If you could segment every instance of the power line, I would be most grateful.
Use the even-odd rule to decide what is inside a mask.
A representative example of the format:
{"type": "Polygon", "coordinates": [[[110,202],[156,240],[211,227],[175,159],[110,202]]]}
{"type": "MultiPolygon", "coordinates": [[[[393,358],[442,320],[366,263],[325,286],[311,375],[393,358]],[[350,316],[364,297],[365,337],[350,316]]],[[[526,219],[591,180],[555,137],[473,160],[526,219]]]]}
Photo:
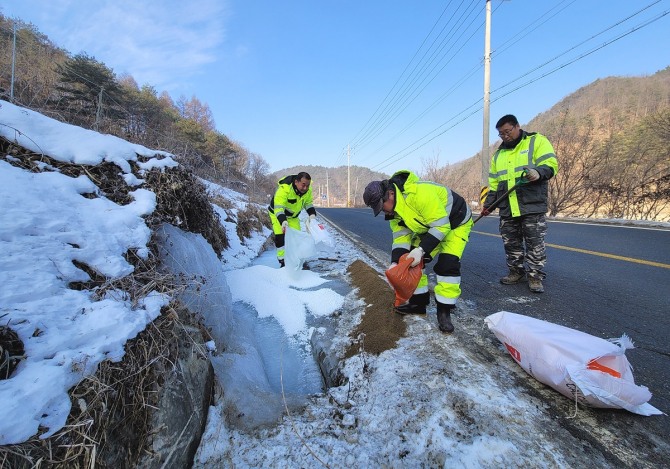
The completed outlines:
{"type": "MultiPolygon", "coordinates": [[[[479,111],[482,107],[476,104],[481,102],[478,100],[458,113],[454,116],[430,132],[371,168],[372,169],[378,168],[383,169],[400,160],[408,156],[418,150],[464,121],[479,111]],[[460,116],[468,111],[472,111],[461,119],[445,129],[441,130],[445,126],[460,116]],[[430,136],[437,131],[436,135],[430,136]],[[474,110],[471,109],[476,106],[474,110]]],[[[634,27],[630,30],[592,49],[569,61],[558,66],[546,73],[534,79],[530,80],[507,92],[492,99],[492,103],[547,76],[578,61],[632,33],[641,29],[669,14],[670,11],[664,11],[656,16],[634,27]]],[[[550,62],[546,62],[541,66],[536,68],[496,90],[497,91],[513,83],[519,79],[544,66],[550,62]]],[[[618,25],[626,21],[647,9],[650,5],[618,22],[614,26],[618,25]]],[[[600,33],[588,39],[590,40],[599,35],[600,33]]],[[[606,28],[605,32],[613,27],[613,26],[606,28]]],[[[567,52],[575,48],[573,47],[565,51],[567,52]]]]}
{"type": "MultiPolygon", "coordinates": [[[[656,3],[659,3],[659,0],[643,8],[623,19],[599,32],[587,39],[573,46],[547,61],[528,71],[507,83],[492,91],[494,93],[499,91],[526,76],[527,76],[549,64],[561,57],[583,45],[599,36],[629,20],[648,9],[656,3]]],[[[614,40],[616,40],[628,34],[624,34],[614,40]]],[[[631,32],[640,28],[637,28],[630,31],[631,32]]],[[[658,19],[665,15],[661,15],[658,19]]],[[[592,52],[584,55],[584,56],[588,55],[592,52]]],[[[610,41],[608,44],[615,41],[610,41]]],[[[603,47],[593,50],[597,50],[603,47]]]]}
{"type": "MultiPolygon", "coordinates": [[[[653,18],[612,39],[578,56],[570,61],[560,65],[538,77],[528,81],[504,94],[497,97],[494,101],[510,94],[555,72],[577,61],[582,59],[607,46],[611,45],[611,44],[656,21],[669,14],[670,14],[670,11],[666,11],[653,18]]],[[[512,83],[511,82],[499,88],[495,91],[497,91],[512,83]]],[[[521,77],[528,75],[526,74],[521,77]]]]}
{"type": "MultiPolygon", "coordinates": [[[[421,118],[431,111],[457,90],[461,86],[466,83],[467,79],[471,77],[482,68],[481,64],[472,69],[465,75],[458,80],[458,81],[427,108],[423,111],[401,130],[392,136],[383,144],[376,149],[372,154],[372,155],[376,154],[398,137],[400,136],[410,128],[414,126],[421,118]]],[[[400,111],[404,111],[407,106],[406,106],[400,111]]]]}
{"type": "Polygon", "coordinates": [[[513,46],[517,40],[524,38],[545,24],[551,19],[563,11],[564,11],[577,0],[573,0],[567,5],[560,7],[569,0],[562,0],[559,4],[549,9],[545,13],[534,19],[525,26],[520,29],[519,32],[505,41],[496,49],[491,51],[492,55],[503,52],[513,46]],[[558,9],[559,10],[550,15],[551,11],[558,9]],[[542,21],[540,21],[547,16],[549,16],[542,21]]]}
{"type": "MultiPolygon", "coordinates": [[[[432,66],[430,70],[425,69],[417,79],[423,77],[421,82],[414,81],[410,89],[406,88],[402,95],[396,103],[393,109],[388,110],[385,117],[385,122],[380,123],[381,128],[377,127],[376,132],[366,141],[358,144],[359,148],[363,147],[371,140],[375,138],[379,135],[403,112],[410,106],[414,101],[435,79],[467,44],[474,36],[479,28],[472,31],[470,35],[453,54],[452,53],[437,72],[434,71],[447,56],[443,55],[439,62],[432,66]]],[[[427,65],[435,63],[435,52],[427,65]]],[[[473,17],[466,27],[470,27],[477,17],[473,17]]],[[[442,47],[436,52],[441,52],[447,45],[442,41],[442,47]]],[[[467,31],[463,31],[457,39],[460,39],[467,31]]],[[[449,49],[450,50],[457,45],[454,43],[449,49]]],[[[469,11],[471,17],[474,11],[469,11]]]]}
{"type": "MultiPolygon", "coordinates": [[[[363,134],[358,140],[352,140],[351,145],[354,150],[367,140],[370,140],[373,133],[378,134],[378,128],[399,105],[399,103],[405,102],[410,98],[406,98],[407,94],[411,89],[416,87],[417,80],[426,75],[428,66],[436,60],[436,54],[442,51],[450,39],[450,35],[443,37],[444,33],[451,22],[456,22],[458,10],[454,11],[450,18],[408,74],[407,73],[403,81],[403,76],[428,40],[449,7],[449,4],[442,13],[425,39],[400,77],[383,102],[373,116],[368,122],[373,122],[356,135],[363,134]],[[400,86],[396,85],[402,80],[400,86]],[[389,100],[391,93],[393,94],[389,100]]],[[[467,11],[461,14],[461,19],[467,11]]],[[[454,31],[458,30],[457,26],[454,31]]]]}
{"type": "Polygon", "coordinates": [[[449,7],[451,0],[450,0],[440,16],[424,39],[422,43],[412,57],[408,63],[405,68],[387,94],[377,108],[359,131],[355,135],[351,140],[352,146],[359,134],[365,130],[368,124],[372,120],[382,107],[392,92],[398,84],[400,80],[416,57],[421,49],[428,39],[444,14],[449,7]]]}

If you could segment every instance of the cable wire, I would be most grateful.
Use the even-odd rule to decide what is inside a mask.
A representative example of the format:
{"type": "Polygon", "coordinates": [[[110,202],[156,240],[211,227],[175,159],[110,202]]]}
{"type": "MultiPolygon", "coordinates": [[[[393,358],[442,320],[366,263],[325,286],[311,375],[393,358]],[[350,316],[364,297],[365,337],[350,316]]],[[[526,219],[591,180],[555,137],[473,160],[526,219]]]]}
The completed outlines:
{"type": "MultiPolygon", "coordinates": [[[[482,100],[478,100],[464,109],[439,126],[374,166],[370,169],[382,169],[405,158],[453,128],[481,110],[483,105],[476,106],[482,100]],[[442,129],[455,119],[468,112],[469,113],[449,127],[442,129]]],[[[501,95],[491,98],[492,103],[549,75],[578,61],[632,33],[643,28],[667,15],[669,11],[664,11],[656,16],[636,26],[630,30],[592,49],[536,78],[532,79],[501,95]]],[[[621,20],[597,34],[560,54],[553,59],[529,71],[495,90],[497,92],[535,71],[547,65],[568,52],[613,28],[634,17],[660,1],[658,0],[621,20]]]]}

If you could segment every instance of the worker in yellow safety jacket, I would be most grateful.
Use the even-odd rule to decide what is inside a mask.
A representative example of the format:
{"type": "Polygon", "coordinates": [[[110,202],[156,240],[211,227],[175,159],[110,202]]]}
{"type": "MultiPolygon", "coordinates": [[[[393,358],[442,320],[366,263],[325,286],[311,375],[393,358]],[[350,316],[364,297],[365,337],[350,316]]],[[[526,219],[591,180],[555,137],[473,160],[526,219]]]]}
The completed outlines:
{"type": "Polygon", "coordinates": [[[307,223],[313,222],[316,217],[316,210],[313,205],[311,182],[311,176],[306,172],[300,172],[296,175],[289,175],[279,180],[277,189],[271,199],[268,209],[274,235],[274,241],[277,251],[277,258],[281,268],[285,266],[285,236],[286,230],[289,226],[294,229],[300,230],[300,222],[298,216],[304,208],[309,216],[307,223]]]}
{"type": "MultiPolygon", "coordinates": [[[[363,197],[365,204],[371,207],[375,216],[384,211],[393,235],[391,258],[392,265],[397,264],[401,256],[407,253],[412,259],[412,268],[423,259],[426,264],[437,258],[433,269],[437,277],[437,283],[434,289],[439,329],[444,332],[454,332],[451,316],[461,292],[460,260],[466,246],[473,223],[470,209],[464,199],[450,188],[433,182],[420,180],[412,171],[402,170],[392,175],[391,179],[370,182],[365,189],[363,197]]],[[[414,293],[407,303],[396,307],[396,312],[400,314],[425,314],[430,301],[427,275],[422,270],[422,276],[414,293]]]]}
{"type": "Polygon", "coordinates": [[[541,294],[544,290],[543,281],[546,276],[544,269],[546,262],[545,238],[547,229],[545,214],[548,208],[549,181],[558,171],[558,162],[552,145],[546,137],[539,133],[523,131],[514,115],[508,114],[499,119],[495,125],[502,142],[491,158],[489,171],[488,184],[489,191],[483,204],[482,215],[488,215],[490,206],[501,197],[502,201],[498,206],[500,218],[499,229],[503,242],[509,273],[499,280],[504,285],[518,284],[526,275],[530,291],[541,294]],[[505,197],[503,195],[519,181],[520,185],[505,197]]]}

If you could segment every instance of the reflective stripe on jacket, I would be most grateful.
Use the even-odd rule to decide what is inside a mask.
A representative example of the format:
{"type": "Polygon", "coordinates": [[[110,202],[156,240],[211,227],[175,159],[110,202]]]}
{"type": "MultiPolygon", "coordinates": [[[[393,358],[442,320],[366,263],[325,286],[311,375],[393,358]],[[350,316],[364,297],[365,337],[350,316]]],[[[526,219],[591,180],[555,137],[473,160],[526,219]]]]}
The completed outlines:
{"type": "Polygon", "coordinates": [[[498,207],[502,217],[516,217],[533,213],[547,213],[548,182],[558,171],[558,162],[552,146],[546,137],[538,133],[530,133],[523,131],[522,138],[514,148],[506,148],[500,147],[494,154],[491,159],[489,171],[489,192],[483,206],[487,207],[500,197],[521,178],[525,167],[536,169],[540,176],[540,180],[522,185],[510,194],[498,207]]]}
{"type": "Polygon", "coordinates": [[[317,214],[313,205],[312,192],[312,183],[306,193],[302,195],[298,194],[293,183],[296,175],[291,175],[285,177],[278,181],[278,186],[271,200],[268,208],[269,212],[275,216],[280,224],[288,218],[294,218],[298,216],[302,209],[306,210],[308,214],[317,214]]]}
{"type": "Polygon", "coordinates": [[[466,202],[461,196],[447,187],[433,182],[419,180],[417,175],[409,171],[397,171],[389,181],[395,185],[396,199],[394,210],[395,214],[390,220],[390,226],[393,234],[392,255],[393,260],[397,261],[401,254],[411,249],[414,235],[418,235],[421,240],[420,245],[426,254],[430,254],[451,230],[467,222],[471,217],[471,211],[466,202]]]}

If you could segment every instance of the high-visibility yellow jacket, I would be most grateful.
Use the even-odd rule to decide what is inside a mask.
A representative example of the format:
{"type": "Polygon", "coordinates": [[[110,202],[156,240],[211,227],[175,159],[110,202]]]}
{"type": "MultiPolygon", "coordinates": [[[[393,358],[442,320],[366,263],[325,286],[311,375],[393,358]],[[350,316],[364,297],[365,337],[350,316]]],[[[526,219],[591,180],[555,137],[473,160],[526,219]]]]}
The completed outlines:
{"type": "Polygon", "coordinates": [[[553,147],[547,138],[541,134],[522,131],[520,141],[513,147],[509,148],[503,143],[494,154],[491,159],[489,171],[489,192],[484,203],[484,207],[488,207],[501,196],[520,179],[525,168],[532,168],[537,170],[540,176],[539,180],[521,185],[498,205],[500,217],[516,217],[529,214],[547,212],[548,192],[548,182],[558,171],[558,162],[553,147]]]}
{"type": "Polygon", "coordinates": [[[392,252],[392,261],[397,263],[401,255],[409,251],[416,236],[420,239],[419,245],[426,255],[430,254],[451,230],[467,222],[471,217],[471,211],[466,202],[461,196],[447,187],[433,182],[420,180],[417,175],[409,171],[398,171],[389,180],[395,187],[396,198],[393,217],[388,217],[393,235],[392,252]]]}
{"type": "Polygon", "coordinates": [[[306,193],[302,195],[298,193],[293,183],[296,175],[290,175],[283,178],[278,181],[278,186],[271,200],[268,208],[269,212],[275,216],[280,224],[288,218],[295,218],[300,214],[301,210],[305,209],[309,215],[316,215],[316,210],[313,205],[312,192],[312,183],[306,193]]]}

